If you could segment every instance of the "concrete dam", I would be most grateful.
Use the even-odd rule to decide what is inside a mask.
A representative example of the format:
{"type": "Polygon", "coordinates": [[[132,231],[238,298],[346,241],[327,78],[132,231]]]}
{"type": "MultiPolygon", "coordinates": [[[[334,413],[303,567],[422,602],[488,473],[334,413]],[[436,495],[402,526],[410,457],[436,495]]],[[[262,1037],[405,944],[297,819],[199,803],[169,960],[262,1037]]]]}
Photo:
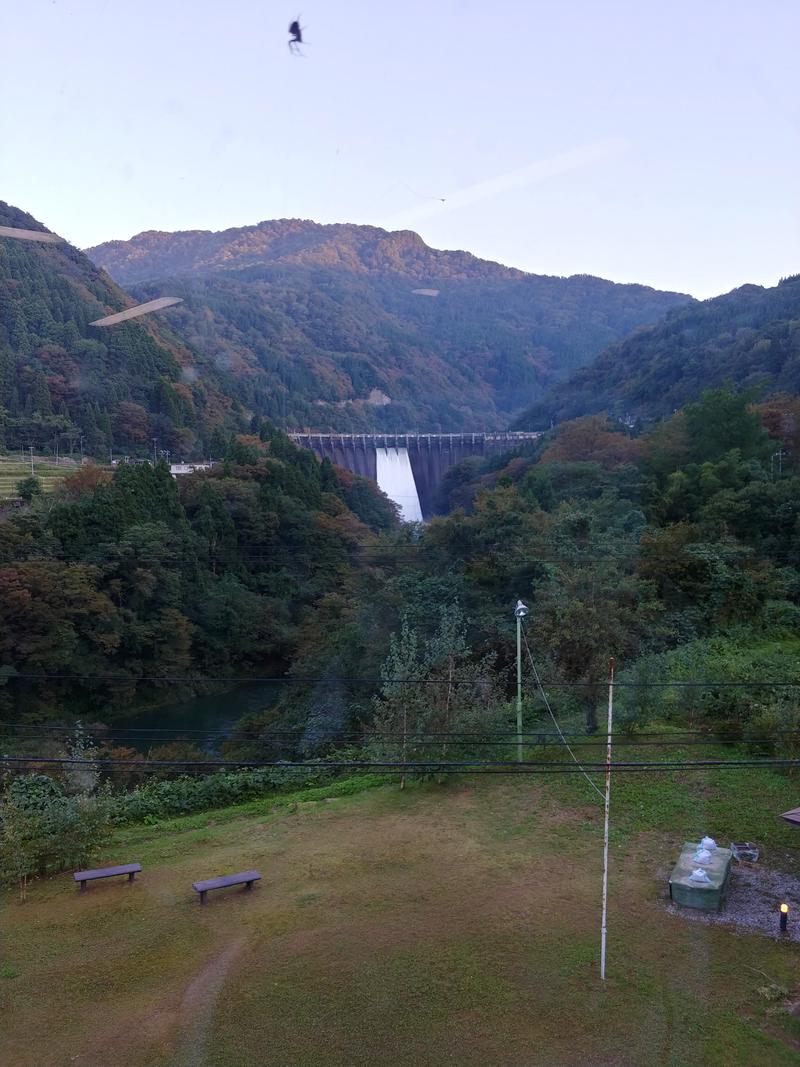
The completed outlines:
{"type": "Polygon", "coordinates": [[[437,490],[447,470],[469,457],[482,456],[509,450],[541,436],[538,432],[496,432],[491,433],[419,434],[352,434],[290,433],[289,437],[298,445],[311,449],[321,458],[327,458],[333,463],[374,481],[399,507],[403,521],[422,521],[432,518],[437,490]]]}

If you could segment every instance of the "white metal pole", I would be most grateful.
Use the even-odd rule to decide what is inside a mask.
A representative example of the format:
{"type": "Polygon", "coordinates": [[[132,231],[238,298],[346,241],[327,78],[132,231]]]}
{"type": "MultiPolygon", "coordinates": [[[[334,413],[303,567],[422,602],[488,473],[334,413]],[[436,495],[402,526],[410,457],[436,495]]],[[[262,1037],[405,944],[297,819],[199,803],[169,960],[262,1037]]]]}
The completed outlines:
{"type": "Polygon", "coordinates": [[[604,814],[604,846],[601,932],[601,980],[605,980],[605,971],[607,928],[608,863],[609,829],[609,816],[611,781],[612,735],[613,711],[613,695],[615,660],[611,658],[609,664],[607,739],[606,772],[606,780],[604,814]]]}
{"type": "Polygon", "coordinates": [[[522,643],[522,620],[528,613],[528,609],[519,598],[515,610],[515,615],[517,623],[517,709],[516,714],[517,736],[517,762],[523,762],[523,743],[522,734],[523,726],[522,703],[522,657],[521,653],[522,643]]]}
{"type": "Polygon", "coordinates": [[[521,647],[521,634],[522,616],[518,611],[517,616],[517,708],[516,716],[517,722],[517,761],[522,763],[523,755],[522,730],[523,729],[522,714],[522,670],[521,647]]]}

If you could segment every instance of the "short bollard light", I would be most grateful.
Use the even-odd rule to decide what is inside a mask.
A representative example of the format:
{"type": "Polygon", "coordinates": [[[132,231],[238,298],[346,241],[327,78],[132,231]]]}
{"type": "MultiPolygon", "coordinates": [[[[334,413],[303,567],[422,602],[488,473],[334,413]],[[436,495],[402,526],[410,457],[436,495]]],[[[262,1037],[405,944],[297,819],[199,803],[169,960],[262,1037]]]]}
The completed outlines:
{"type": "Polygon", "coordinates": [[[787,929],[789,906],[786,902],[780,905],[780,928],[781,932],[786,932],[787,929]]]}

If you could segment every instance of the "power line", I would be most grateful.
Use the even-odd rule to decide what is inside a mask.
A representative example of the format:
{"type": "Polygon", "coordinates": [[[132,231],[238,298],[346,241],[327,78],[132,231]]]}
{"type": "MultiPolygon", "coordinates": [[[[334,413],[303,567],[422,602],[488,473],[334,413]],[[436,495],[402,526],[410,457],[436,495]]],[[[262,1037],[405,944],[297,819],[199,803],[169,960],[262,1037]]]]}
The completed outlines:
{"type": "MultiPolygon", "coordinates": [[[[234,750],[257,747],[284,746],[288,748],[296,748],[301,737],[284,738],[236,739],[217,736],[199,737],[187,737],[183,736],[150,738],[117,736],[103,737],[88,735],[93,747],[101,749],[115,748],[127,742],[151,751],[177,745],[191,745],[202,751],[210,744],[222,743],[234,746],[234,750]]],[[[776,745],[775,739],[755,739],[749,740],[720,742],[714,741],[669,742],[663,745],[657,743],[617,742],[615,747],[625,751],[670,747],[682,749],[710,748],[714,749],[747,748],[776,745]]],[[[447,740],[448,746],[469,750],[501,749],[518,747],[519,743],[516,739],[503,741],[453,738],[447,740]]],[[[404,739],[397,737],[371,740],[358,746],[366,751],[370,745],[388,749],[401,747],[404,739]]],[[[405,738],[407,745],[416,748],[441,748],[443,739],[432,739],[422,740],[405,738]]],[[[522,741],[525,748],[552,749],[559,746],[557,741],[545,742],[522,741]]],[[[337,744],[333,742],[323,744],[317,747],[341,748],[342,744],[356,746],[356,739],[345,739],[337,744]]],[[[583,749],[604,747],[598,742],[573,742],[571,747],[583,749]]],[[[33,740],[27,734],[24,739],[33,740]]],[[[799,736],[792,739],[798,742],[799,736]]]]}
{"type": "MultiPolygon", "coordinates": [[[[16,679],[70,681],[110,681],[139,682],[148,681],[166,683],[202,684],[207,683],[308,685],[336,681],[344,683],[377,685],[396,684],[447,685],[447,678],[393,678],[341,675],[334,672],[314,676],[292,675],[268,676],[238,675],[152,675],[119,672],[67,673],[33,672],[15,671],[4,675],[5,684],[16,679]]],[[[670,689],[713,688],[728,689],[779,688],[800,688],[800,680],[778,679],[774,680],[761,679],[749,681],[691,680],[657,681],[615,681],[615,688],[640,689],[670,689]]],[[[549,689],[602,688],[603,684],[599,679],[595,681],[542,681],[549,689]]]]}
{"type": "MultiPolygon", "coordinates": [[[[336,744],[360,741],[363,745],[401,743],[435,746],[443,744],[489,747],[515,747],[520,736],[527,747],[548,747],[556,744],[555,738],[571,737],[572,746],[578,748],[605,747],[606,742],[592,739],[580,740],[584,735],[558,734],[515,734],[510,727],[501,741],[492,736],[449,734],[427,735],[423,737],[395,735],[378,735],[370,733],[341,733],[327,743],[336,744]]],[[[282,734],[261,734],[255,737],[237,736],[235,729],[203,732],[188,730],[184,731],[121,733],[112,730],[84,728],[83,735],[97,743],[126,741],[147,742],[153,745],[223,741],[238,745],[283,744],[300,741],[303,730],[282,734]]],[[[620,748],[706,747],[745,746],[774,744],[779,732],[775,736],[762,738],[692,738],[684,740],[632,739],[615,738],[615,747],[620,748]]],[[[15,730],[26,736],[41,734],[66,734],[68,740],[74,732],[73,727],[29,728],[12,726],[0,727],[0,735],[6,733],[11,740],[15,736],[9,732],[15,730]]],[[[785,740],[800,740],[800,731],[784,731],[779,734],[785,740]]]]}
{"type": "Polygon", "coordinates": [[[580,769],[584,777],[601,799],[605,799],[604,795],[597,785],[589,776],[579,762],[568,742],[553,712],[537,671],[527,640],[527,636],[523,628],[521,632],[533,673],[540,692],[551,718],[562,741],[574,762],[580,769]]]}
{"type": "MultiPolygon", "coordinates": [[[[607,768],[605,762],[584,762],[582,766],[569,763],[548,761],[414,761],[287,761],[281,760],[263,761],[206,759],[190,760],[183,759],[165,760],[122,758],[95,758],[16,756],[1,755],[0,763],[13,764],[73,765],[88,766],[183,766],[196,768],[206,766],[236,768],[315,769],[319,770],[336,769],[394,769],[400,772],[414,771],[432,773],[451,770],[460,773],[479,773],[485,770],[494,772],[513,773],[517,770],[534,772],[579,773],[586,767],[599,770],[607,768]]],[[[613,764],[613,771],[642,771],[653,772],[754,767],[800,767],[800,758],[764,758],[758,759],[724,760],[617,762],[613,764]]]]}
{"type": "MultiPolygon", "coordinates": [[[[547,549],[600,549],[611,552],[618,546],[637,548],[654,548],[654,540],[664,533],[665,527],[657,526],[644,526],[642,530],[642,536],[638,538],[613,537],[604,539],[590,536],[571,537],[567,533],[557,536],[538,536],[532,546],[537,552],[542,545],[547,549]]],[[[355,546],[363,551],[378,553],[398,553],[419,554],[431,550],[439,550],[440,544],[429,545],[423,536],[421,540],[392,543],[377,540],[379,535],[373,534],[372,539],[355,546]]],[[[742,543],[733,538],[724,539],[688,541],[671,549],[669,556],[697,548],[719,548],[737,551],[753,551],[753,546],[742,543]]],[[[235,542],[207,555],[220,559],[225,558],[225,553],[234,553],[239,542],[235,542]]],[[[189,536],[202,539],[187,546],[201,551],[205,548],[201,535],[189,527],[189,536]]],[[[64,546],[54,546],[50,551],[51,555],[64,554],[64,546]]],[[[112,539],[99,542],[103,547],[120,544],[112,539]]],[[[500,547],[497,541],[485,547],[491,549],[500,547]]],[[[255,543],[250,550],[262,552],[255,543]]],[[[521,539],[517,537],[516,544],[521,544],[521,539]]],[[[531,545],[531,541],[526,540],[525,545],[531,545]]],[[[173,549],[173,554],[177,556],[177,552],[173,549]]],[[[243,547],[248,547],[246,541],[243,547]]],[[[170,555],[166,552],[164,558],[170,555]]]]}
{"type": "MultiPolygon", "coordinates": [[[[106,735],[120,731],[131,734],[181,736],[193,734],[204,737],[218,736],[223,730],[234,733],[247,731],[248,727],[238,727],[235,723],[207,729],[188,727],[128,727],[124,722],[108,725],[101,723],[87,724],[78,720],[70,724],[59,722],[32,723],[22,722],[0,724],[0,730],[19,730],[29,732],[73,732],[80,721],[83,732],[106,735]]],[[[394,735],[367,725],[342,732],[338,737],[354,738],[399,736],[445,740],[456,739],[506,738],[519,735],[510,722],[505,729],[469,730],[418,730],[411,733],[394,735]]],[[[621,738],[655,744],[669,743],[682,744],[685,738],[707,739],[714,743],[735,743],[738,739],[717,737],[710,729],[647,730],[636,736],[620,734],[621,738]]],[[[604,744],[585,730],[574,731],[564,730],[560,732],[541,729],[532,729],[522,732],[521,736],[536,741],[564,736],[587,739],[587,743],[604,744]]],[[[297,736],[301,729],[279,729],[260,732],[257,737],[281,738],[297,736]]],[[[775,735],[800,735],[800,726],[773,731],[775,735]]]]}
{"type": "MultiPolygon", "coordinates": [[[[289,559],[277,560],[266,552],[258,555],[234,555],[222,557],[199,554],[195,559],[184,556],[155,556],[133,555],[120,560],[108,559],[94,560],[90,557],[60,555],[44,557],[25,557],[0,560],[0,567],[19,566],[26,564],[73,564],[99,568],[108,567],[124,562],[153,565],[167,564],[171,567],[201,567],[206,564],[229,565],[250,565],[260,564],[281,569],[289,559]]],[[[577,549],[569,553],[529,556],[509,556],[505,552],[504,557],[514,567],[524,564],[597,564],[647,562],[673,562],[691,557],[690,553],[683,552],[670,555],[624,555],[586,556],[577,549]]],[[[773,553],[763,549],[758,553],[744,545],[737,553],[744,558],[734,562],[776,562],[793,563],[798,561],[800,553],[794,552],[773,553]]],[[[388,550],[369,551],[356,549],[343,552],[342,558],[330,562],[332,567],[372,556],[380,560],[403,557],[404,553],[388,550]]],[[[476,558],[456,557],[451,560],[451,567],[462,567],[485,561],[485,557],[476,558]]],[[[420,559],[421,563],[427,562],[439,549],[426,549],[427,555],[420,559]]],[[[293,557],[290,562],[297,564],[300,557],[313,566],[313,556],[293,557]]],[[[499,550],[493,555],[500,556],[499,550]]]]}
{"type": "MultiPolygon", "coordinates": [[[[800,737],[800,727],[776,730],[769,738],[747,738],[719,737],[704,729],[691,729],[648,731],[634,738],[620,733],[618,744],[644,744],[656,746],[666,745],[763,743],[773,740],[775,736],[800,737]]],[[[383,738],[432,739],[432,743],[450,740],[506,739],[519,736],[510,722],[506,730],[420,730],[411,735],[394,735],[367,727],[362,730],[350,730],[337,735],[337,739],[378,739],[383,738]]],[[[131,728],[121,723],[107,727],[103,724],[82,724],[83,733],[104,737],[116,735],[119,730],[132,735],[186,739],[193,735],[202,738],[217,738],[223,732],[229,732],[238,740],[248,740],[245,736],[236,738],[237,731],[248,729],[238,727],[234,724],[216,729],[153,727],[131,728]]],[[[584,730],[553,732],[532,729],[519,735],[533,743],[564,736],[574,738],[573,744],[606,745],[584,730]]],[[[0,732],[14,730],[26,732],[63,733],[73,734],[78,724],[20,722],[0,724],[0,732]]],[[[303,730],[268,730],[249,740],[271,739],[295,739],[303,730]]]]}

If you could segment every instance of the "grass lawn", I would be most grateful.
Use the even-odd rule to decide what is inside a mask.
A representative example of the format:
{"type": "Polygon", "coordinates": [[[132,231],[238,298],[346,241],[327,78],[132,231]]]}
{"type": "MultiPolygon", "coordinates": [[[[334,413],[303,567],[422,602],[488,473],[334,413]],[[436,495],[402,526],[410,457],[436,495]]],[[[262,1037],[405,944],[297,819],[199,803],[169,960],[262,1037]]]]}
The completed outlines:
{"type": "Polygon", "coordinates": [[[477,778],[413,786],[402,793],[394,783],[353,795],[276,807],[269,799],[222,812],[120,831],[100,862],[141,861],[145,870],[134,885],[101,881],[79,896],[68,873],[34,885],[23,905],[10,892],[3,895],[4,958],[0,964],[0,1058],[5,1067],[127,1067],[245,1067],[342,1067],[444,1064],[520,1067],[559,1065],[718,1065],[800,1065],[800,1020],[758,991],[771,981],[800,997],[797,946],[687,921],[665,910],[666,879],[683,841],[709,831],[726,845],[731,836],[759,841],[769,864],[798,874],[800,831],[779,822],[774,814],[798,803],[799,783],[761,770],[618,778],[612,805],[608,980],[601,986],[598,969],[602,810],[580,778],[477,778]],[[202,910],[189,884],[199,878],[254,866],[265,876],[253,892],[221,891],[202,910]]]}

